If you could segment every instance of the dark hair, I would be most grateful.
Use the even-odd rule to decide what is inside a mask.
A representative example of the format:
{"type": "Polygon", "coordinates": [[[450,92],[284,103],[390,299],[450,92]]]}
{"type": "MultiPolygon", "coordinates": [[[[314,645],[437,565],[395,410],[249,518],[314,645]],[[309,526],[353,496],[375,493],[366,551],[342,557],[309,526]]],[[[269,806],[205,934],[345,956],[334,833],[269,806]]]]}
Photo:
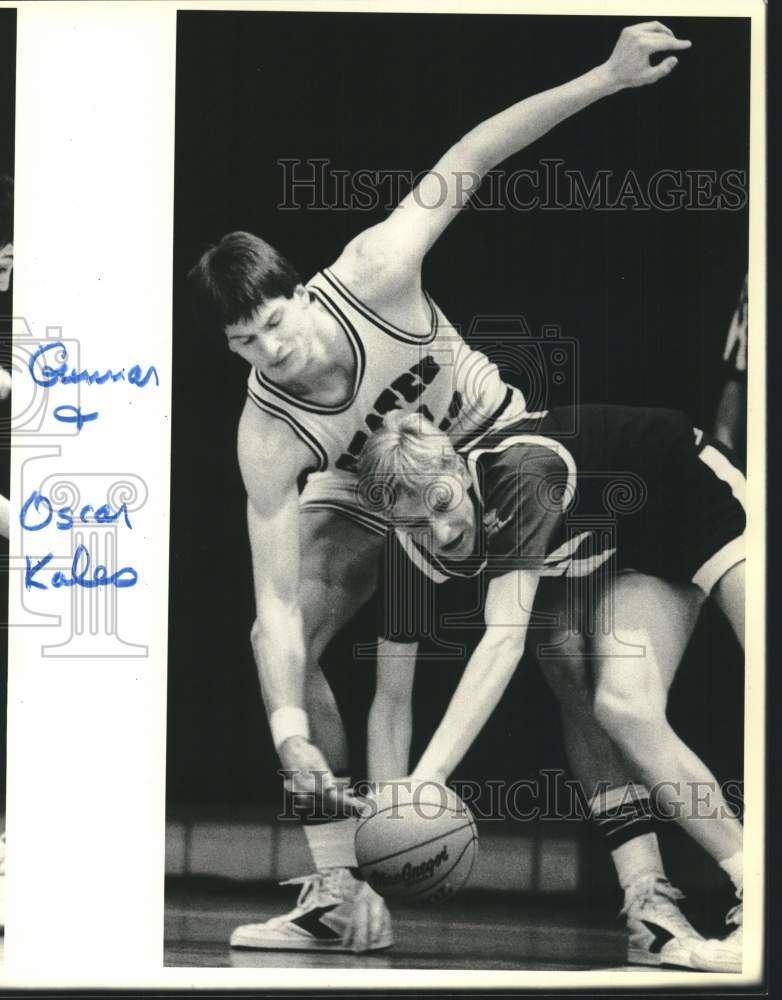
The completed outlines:
{"type": "Polygon", "coordinates": [[[208,328],[221,333],[231,324],[247,319],[268,299],[281,296],[291,298],[300,280],[299,275],[283,256],[262,239],[246,232],[235,232],[225,235],[219,242],[204,253],[188,275],[191,287],[196,318],[208,328]]]}
{"type": "Polygon", "coordinates": [[[2,174],[0,178],[0,249],[13,242],[13,200],[14,183],[11,177],[2,174]]]}

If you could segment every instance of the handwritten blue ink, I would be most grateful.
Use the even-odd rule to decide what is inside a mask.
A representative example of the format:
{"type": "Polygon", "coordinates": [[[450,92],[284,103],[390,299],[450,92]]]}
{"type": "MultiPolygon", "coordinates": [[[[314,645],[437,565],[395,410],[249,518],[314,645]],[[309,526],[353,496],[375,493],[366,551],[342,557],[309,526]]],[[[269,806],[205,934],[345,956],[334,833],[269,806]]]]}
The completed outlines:
{"type": "MultiPolygon", "coordinates": [[[[115,512],[108,503],[96,508],[89,504],[82,506],[77,514],[68,506],[57,508],[56,515],[58,520],[55,526],[59,530],[70,530],[77,519],[82,523],[90,523],[90,513],[92,513],[94,523],[102,524],[113,523],[123,518],[127,527],[132,530],[127,505],[123,503],[115,512]]],[[[28,531],[39,531],[49,526],[55,513],[53,506],[48,497],[34,490],[23,504],[19,516],[21,527],[28,531]],[[40,518],[36,523],[36,514],[40,518]]]]}
{"type": "Polygon", "coordinates": [[[66,385],[83,382],[100,385],[109,382],[113,383],[124,381],[143,389],[153,377],[155,381],[155,385],[159,386],[159,378],[155,366],[150,366],[144,371],[140,365],[135,364],[126,372],[125,367],[117,371],[108,368],[105,372],[83,370],[79,371],[73,368],[68,372],[68,353],[63,341],[54,341],[42,345],[33,353],[28,362],[29,373],[36,384],[45,388],[51,388],[57,384],[66,385]],[[56,367],[51,367],[42,360],[48,352],[55,352],[54,359],[61,363],[56,367]],[[40,371],[36,373],[35,365],[41,359],[40,371]]]}
{"type": "MultiPolygon", "coordinates": [[[[58,569],[52,574],[51,587],[57,589],[65,587],[81,586],[86,589],[93,589],[100,586],[113,585],[119,589],[134,586],[138,579],[138,572],[133,567],[125,567],[109,575],[107,568],[101,564],[96,565],[93,578],[88,578],[91,560],[90,554],[84,545],[78,545],[74,553],[70,578],[58,569]]],[[[48,590],[47,585],[35,579],[35,575],[46,568],[53,558],[53,553],[50,552],[33,565],[29,556],[26,556],[25,585],[26,590],[37,589],[48,590]]]]}
{"type": "Polygon", "coordinates": [[[79,431],[85,423],[97,419],[98,415],[97,411],[83,415],[79,407],[64,404],[57,407],[53,411],[53,415],[57,420],[67,423],[76,423],[79,431]]]}

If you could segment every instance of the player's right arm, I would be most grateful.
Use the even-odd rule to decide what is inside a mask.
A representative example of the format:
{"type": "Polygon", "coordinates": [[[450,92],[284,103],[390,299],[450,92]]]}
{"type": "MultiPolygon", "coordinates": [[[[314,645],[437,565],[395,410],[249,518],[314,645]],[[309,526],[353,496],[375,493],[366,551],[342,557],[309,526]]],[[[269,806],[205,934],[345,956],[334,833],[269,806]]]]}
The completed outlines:
{"type": "Polygon", "coordinates": [[[301,791],[329,791],[333,778],[323,755],[310,741],[305,692],[306,662],[302,615],[299,599],[299,514],[298,481],[301,474],[315,463],[312,453],[283,422],[264,413],[248,401],[241,417],[238,434],[239,463],[247,494],[247,517],[253,569],[256,612],[251,638],[262,693],[276,748],[284,769],[295,773],[294,786],[301,791]]]}
{"type": "Polygon", "coordinates": [[[659,22],[652,21],[629,26],[623,30],[608,60],[569,82],[524,99],[478,124],[448,149],[436,164],[385,221],[363,232],[346,248],[357,256],[365,256],[370,276],[381,268],[392,273],[418,275],[423,258],[445,229],[466,205],[486,174],[548,132],[558,124],[601,99],[624,89],[654,83],[673,71],[678,61],[675,55],[669,55],[654,66],[650,64],[650,56],[687,49],[691,43],[676,38],[671,30],[659,22]]]}

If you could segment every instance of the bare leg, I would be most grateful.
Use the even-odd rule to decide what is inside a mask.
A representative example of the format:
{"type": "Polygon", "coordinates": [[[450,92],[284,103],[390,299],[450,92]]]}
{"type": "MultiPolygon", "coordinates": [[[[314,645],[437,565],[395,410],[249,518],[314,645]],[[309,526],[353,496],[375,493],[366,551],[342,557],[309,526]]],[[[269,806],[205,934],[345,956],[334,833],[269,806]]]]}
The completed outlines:
{"type": "Polygon", "coordinates": [[[745,607],[745,562],[743,561],[729,569],[718,582],[714,588],[712,594],[718,605],[728,619],[739,641],[744,649],[745,607]]]}
{"type": "Polygon", "coordinates": [[[586,795],[591,796],[599,784],[612,787],[623,786],[633,781],[629,766],[605,731],[595,719],[593,682],[587,658],[587,641],[584,634],[580,608],[574,601],[566,602],[564,588],[540,590],[535,610],[555,615],[559,623],[546,632],[544,641],[536,642],[538,663],[545,679],[559,702],[566,755],[572,772],[581,785],[586,795]]]}
{"type": "Polygon", "coordinates": [[[649,787],[655,789],[658,804],[679,821],[689,834],[719,862],[741,850],[742,829],[707,766],[680,740],[665,716],[668,692],[703,600],[693,587],[683,587],[631,574],[617,578],[614,594],[614,628],[611,635],[596,635],[594,640],[596,681],[595,716],[649,787]],[[646,657],[639,658],[622,655],[628,642],[646,647],[646,657]]]}

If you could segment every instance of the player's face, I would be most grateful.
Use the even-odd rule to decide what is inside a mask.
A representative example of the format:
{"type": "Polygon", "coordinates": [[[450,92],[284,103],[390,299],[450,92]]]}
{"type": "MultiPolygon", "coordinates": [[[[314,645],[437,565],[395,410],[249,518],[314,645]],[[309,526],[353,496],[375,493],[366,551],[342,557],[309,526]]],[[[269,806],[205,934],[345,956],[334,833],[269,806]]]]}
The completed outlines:
{"type": "Polygon", "coordinates": [[[282,384],[299,380],[306,370],[312,354],[314,312],[311,308],[309,295],[302,286],[298,286],[291,298],[280,297],[267,300],[258,308],[250,319],[240,321],[227,327],[225,333],[229,348],[268,377],[282,384]]]}
{"type": "Polygon", "coordinates": [[[394,508],[395,516],[416,533],[419,543],[441,558],[456,560],[467,558],[474,550],[476,525],[475,510],[469,494],[469,477],[465,468],[461,465],[451,472],[440,473],[415,497],[406,496],[398,500],[394,508]]]}
{"type": "Polygon", "coordinates": [[[13,245],[10,243],[0,249],[0,292],[7,292],[10,285],[11,274],[13,267],[13,245]]]}

